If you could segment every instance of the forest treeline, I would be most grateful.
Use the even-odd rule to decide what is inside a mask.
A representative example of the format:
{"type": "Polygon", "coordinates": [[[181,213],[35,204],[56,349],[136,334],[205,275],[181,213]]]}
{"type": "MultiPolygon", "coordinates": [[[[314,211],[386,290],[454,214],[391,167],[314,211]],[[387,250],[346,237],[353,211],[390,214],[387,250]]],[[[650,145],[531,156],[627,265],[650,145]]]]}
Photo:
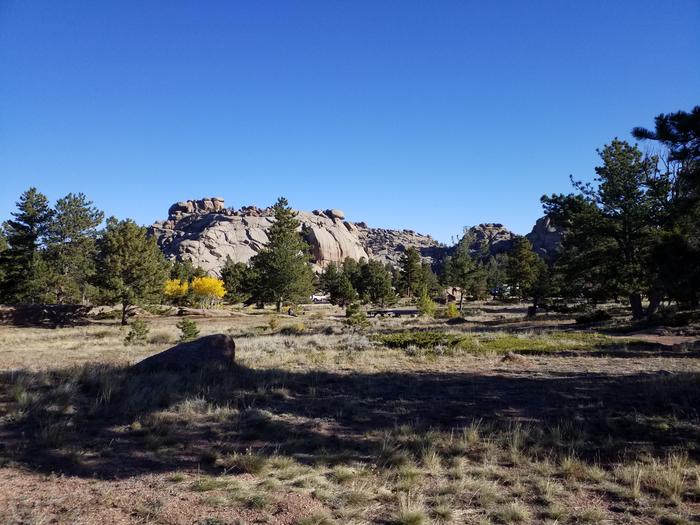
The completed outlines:
{"type": "Polygon", "coordinates": [[[696,309],[700,301],[700,105],[690,110],[656,116],[654,129],[634,128],[631,135],[645,147],[615,138],[598,151],[600,158],[593,182],[585,183],[572,179],[572,193],[546,195],[541,198],[545,213],[564,233],[560,252],[545,263],[523,236],[515,239],[509,252],[494,255],[474,241],[468,229],[446,258],[433,266],[425,262],[415,248],[406,249],[397,268],[369,259],[328,265],[320,275],[313,273],[309,248],[299,231],[300,223],[284,197],[272,207],[276,220],[268,230],[269,244],[247,263],[226,262],[220,278],[208,276],[188,262],[167,262],[148,230],[129,219],[107,218],[83,193],[70,193],[53,204],[34,187],[20,195],[16,209],[0,229],[0,302],[6,304],[121,304],[124,324],[133,305],[164,302],[212,307],[222,299],[259,305],[274,304],[279,311],[283,305],[306,302],[314,292],[327,293],[334,304],[346,306],[362,302],[384,306],[393,304],[401,297],[411,298],[425,314],[435,311],[434,299],[443,298],[448,288],[461,309],[467,300],[489,298],[532,300],[531,314],[541,308],[574,301],[595,304],[613,300],[628,302],[633,317],[639,319],[653,315],[664,301],[680,308],[696,309]]]}

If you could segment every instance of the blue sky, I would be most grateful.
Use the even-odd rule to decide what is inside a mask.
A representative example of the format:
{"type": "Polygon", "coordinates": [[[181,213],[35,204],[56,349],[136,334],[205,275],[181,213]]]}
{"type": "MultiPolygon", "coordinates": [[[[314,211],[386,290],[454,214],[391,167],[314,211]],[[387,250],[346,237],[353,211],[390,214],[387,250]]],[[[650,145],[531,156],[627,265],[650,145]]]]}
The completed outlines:
{"type": "Polygon", "coordinates": [[[340,207],[350,219],[375,226],[414,229],[447,241],[466,225],[497,221],[524,234],[541,214],[540,195],[569,190],[568,175],[590,180],[597,161],[595,150],[616,136],[627,138],[633,125],[651,125],[655,114],[690,108],[700,102],[700,3],[696,1],[404,1],[153,1],[73,2],[1,0],[0,5],[0,218],[8,218],[21,191],[34,184],[52,199],[81,190],[109,215],[133,218],[145,225],[165,216],[172,201],[221,195],[230,206],[267,205],[283,194],[295,208],[340,207]]]}

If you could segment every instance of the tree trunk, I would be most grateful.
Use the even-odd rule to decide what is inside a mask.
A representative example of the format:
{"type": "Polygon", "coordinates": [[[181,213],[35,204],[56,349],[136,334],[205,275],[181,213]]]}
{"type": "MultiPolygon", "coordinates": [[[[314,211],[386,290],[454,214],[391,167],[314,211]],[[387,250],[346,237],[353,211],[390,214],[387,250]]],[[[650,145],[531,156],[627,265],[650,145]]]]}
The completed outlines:
{"type": "Polygon", "coordinates": [[[646,315],[649,316],[653,315],[657,310],[661,303],[662,298],[660,294],[656,293],[650,293],[649,305],[646,312],[646,315]]]}
{"type": "Polygon", "coordinates": [[[462,312],[463,310],[463,306],[464,294],[463,290],[460,290],[460,294],[459,311],[462,312]]]}
{"type": "Polygon", "coordinates": [[[642,302],[641,295],[635,292],[629,294],[629,300],[632,312],[633,319],[642,319],[644,316],[644,311],[642,306],[642,302]]]}
{"type": "Polygon", "coordinates": [[[128,306],[130,306],[126,303],[122,303],[122,308],[121,325],[124,326],[128,324],[127,318],[128,310],[128,306]]]}
{"type": "Polygon", "coordinates": [[[278,300],[276,304],[276,309],[277,313],[279,313],[281,312],[282,302],[281,300],[278,300]]]}

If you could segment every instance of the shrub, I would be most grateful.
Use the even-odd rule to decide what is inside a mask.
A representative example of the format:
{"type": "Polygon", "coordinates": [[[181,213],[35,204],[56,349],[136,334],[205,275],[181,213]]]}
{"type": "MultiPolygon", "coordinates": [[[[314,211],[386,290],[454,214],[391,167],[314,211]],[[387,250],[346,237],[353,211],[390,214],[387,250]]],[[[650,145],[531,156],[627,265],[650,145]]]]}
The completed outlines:
{"type": "Polygon", "coordinates": [[[191,286],[192,290],[199,303],[206,307],[210,307],[221,300],[226,295],[226,289],[222,280],[212,276],[194,277],[191,286]]]}
{"type": "Polygon", "coordinates": [[[456,335],[439,332],[423,331],[407,331],[390,334],[382,334],[377,336],[378,342],[390,348],[398,348],[405,349],[410,346],[414,346],[420,348],[431,348],[439,345],[446,346],[454,346],[459,342],[460,338],[456,335]]]}
{"type": "Polygon", "coordinates": [[[176,324],[177,328],[181,331],[179,342],[185,342],[190,341],[196,339],[199,335],[199,331],[197,325],[194,321],[187,319],[183,319],[176,324]]]}
{"type": "Polygon", "coordinates": [[[292,325],[286,326],[281,329],[280,332],[283,335],[300,335],[305,331],[305,326],[303,322],[299,322],[292,325]]]}
{"type": "Polygon", "coordinates": [[[453,319],[459,317],[460,313],[456,305],[456,304],[451,302],[447,306],[445,310],[445,317],[449,319],[453,319]]]}
{"type": "Polygon", "coordinates": [[[182,281],[178,279],[169,279],[165,284],[163,289],[163,293],[168,300],[176,303],[186,296],[188,292],[189,288],[189,283],[186,281],[182,281]]]}
{"type": "Polygon", "coordinates": [[[363,311],[358,303],[351,303],[346,308],[346,317],[345,324],[353,330],[364,329],[368,327],[370,323],[365,312],[363,311]]]}
{"type": "Polygon", "coordinates": [[[361,313],[361,307],[359,303],[355,302],[353,302],[346,306],[345,316],[349,318],[358,313],[361,313]]]}
{"type": "Polygon", "coordinates": [[[601,322],[607,321],[613,318],[606,310],[597,309],[592,311],[584,313],[584,314],[575,318],[576,324],[585,324],[601,322]]]}
{"type": "Polygon", "coordinates": [[[160,332],[162,333],[156,333],[151,336],[148,340],[149,344],[155,344],[159,345],[170,344],[172,340],[169,333],[160,332]]]}
{"type": "Polygon", "coordinates": [[[137,319],[130,324],[130,329],[124,340],[124,346],[133,345],[142,345],[146,343],[149,330],[148,324],[145,320],[137,319]]]}
{"type": "Polygon", "coordinates": [[[426,291],[423,291],[419,297],[417,301],[417,306],[419,311],[421,315],[428,317],[434,317],[437,307],[436,303],[431,299],[426,291]]]}

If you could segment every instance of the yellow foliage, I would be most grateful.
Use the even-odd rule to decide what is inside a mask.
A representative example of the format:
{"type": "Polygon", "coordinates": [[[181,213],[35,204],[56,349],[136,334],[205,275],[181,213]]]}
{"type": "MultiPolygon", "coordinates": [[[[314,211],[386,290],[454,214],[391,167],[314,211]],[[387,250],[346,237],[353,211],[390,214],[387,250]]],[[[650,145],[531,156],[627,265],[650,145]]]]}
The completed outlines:
{"type": "Polygon", "coordinates": [[[223,298],[226,293],[223,281],[215,277],[207,276],[199,277],[193,279],[191,286],[194,294],[203,299],[211,301],[218,299],[223,298]]]}
{"type": "Polygon", "coordinates": [[[165,296],[172,299],[184,297],[187,294],[189,286],[186,281],[181,281],[178,279],[171,279],[165,282],[163,292],[165,296]]]}

